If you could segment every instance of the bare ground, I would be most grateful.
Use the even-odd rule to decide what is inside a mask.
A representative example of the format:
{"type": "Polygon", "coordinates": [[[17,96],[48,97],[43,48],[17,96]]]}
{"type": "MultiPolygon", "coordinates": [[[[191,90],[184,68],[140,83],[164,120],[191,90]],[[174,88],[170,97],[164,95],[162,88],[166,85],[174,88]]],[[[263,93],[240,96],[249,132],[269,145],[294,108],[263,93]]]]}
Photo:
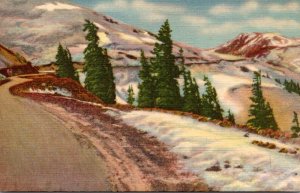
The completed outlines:
{"type": "Polygon", "coordinates": [[[64,108],[56,104],[47,103],[43,102],[45,109],[59,117],[63,124],[72,131],[81,144],[86,145],[96,150],[105,161],[110,174],[110,181],[114,191],[204,191],[209,189],[203,181],[194,175],[183,171],[180,164],[178,163],[176,155],[169,152],[167,147],[155,138],[145,133],[123,124],[119,121],[114,119],[100,111],[96,114],[87,115],[82,113],[74,112],[72,113],[64,108]]]}

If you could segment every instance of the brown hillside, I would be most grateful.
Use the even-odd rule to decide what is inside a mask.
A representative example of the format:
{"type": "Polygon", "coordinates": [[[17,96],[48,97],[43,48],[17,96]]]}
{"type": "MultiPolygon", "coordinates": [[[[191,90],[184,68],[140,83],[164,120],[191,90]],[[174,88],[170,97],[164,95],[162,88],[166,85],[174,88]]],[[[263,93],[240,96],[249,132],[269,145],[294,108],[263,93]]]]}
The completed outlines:
{"type": "Polygon", "coordinates": [[[12,51],[0,44],[0,68],[5,68],[9,67],[16,66],[26,65],[28,63],[24,57],[19,54],[12,51]]]}

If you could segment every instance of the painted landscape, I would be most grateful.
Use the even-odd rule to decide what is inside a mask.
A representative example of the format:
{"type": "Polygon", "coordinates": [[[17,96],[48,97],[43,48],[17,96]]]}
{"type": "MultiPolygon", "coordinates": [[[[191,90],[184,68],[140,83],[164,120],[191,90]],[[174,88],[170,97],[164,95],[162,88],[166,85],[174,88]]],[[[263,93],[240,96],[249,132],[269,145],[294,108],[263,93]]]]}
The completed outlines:
{"type": "Polygon", "coordinates": [[[0,7],[0,191],[300,191],[300,128],[298,116],[300,112],[300,21],[295,20],[300,9],[298,1],[225,1],[117,0],[109,1],[55,0],[1,0],[0,7]]]}

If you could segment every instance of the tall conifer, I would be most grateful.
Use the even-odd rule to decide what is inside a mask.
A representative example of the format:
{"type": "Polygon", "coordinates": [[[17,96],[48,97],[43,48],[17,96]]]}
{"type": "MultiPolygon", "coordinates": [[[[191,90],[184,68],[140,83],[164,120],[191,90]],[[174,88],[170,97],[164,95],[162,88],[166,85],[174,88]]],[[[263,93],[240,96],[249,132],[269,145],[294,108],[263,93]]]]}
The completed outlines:
{"type": "Polygon", "coordinates": [[[204,94],[202,96],[202,115],[213,119],[223,120],[223,116],[222,114],[223,110],[220,105],[217,97],[217,93],[215,88],[212,85],[208,77],[204,76],[205,85],[206,89],[204,94]]]}
{"type": "Polygon", "coordinates": [[[293,121],[292,120],[293,126],[291,128],[292,133],[293,131],[292,137],[297,137],[299,136],[300,128],[298,117],[297,113],[295,112],[293,112],[294,116],[293,121]]]}
{"type": "Polygon", "coordinates": [[[85,38],[88,42],[88,44],[84,51],[84,57],[85,61],[84,72],[86,73],[85,86],[89,91],[93,93],[103,101],[103,102],[111,104],[115,103],[115,86],[112,69],[111,64],[109,61],[109,58],[107,54],[107,51],[98,46],[99,41],[99,37],[97,35],[98,27],[88,20],[86,20],[83,31],[87,33],[85,38]]]}
{"type": "Polygon", "coordinates": [[[141,51],[141,57],[140,61],[141,65],[141,69],[139,72],[139,77],[141,81],[141,82],[138,87],[139,88],[138,99],[138,106],[141,107],[147,108],[151,108],[155,106],[155,93],[154,80],[151,73],[151,68],[149,64],[149,62],[145,56],[143,51],[141,51]]]}
{"type": "Polygon", "coordinates": [[[250,97],[252,103],[250,107],[249,114],[250,118],[247,123],[252,126],[257,128],[258,129],[265,129],[270,128],[274,130],[278,130],[278,127],[273,114],[273,111],[269,103],[265,101],[265,99],[263,96],[263,94],[261,86],[261,73],[259,72],[255,72],[254,75],[252,87],[252,97],[250,97]]]}
{"type": "Polygon", "coordinates": [[[74,80],[79,81],[79,78],[77,73],[74,67],[73,68],[73,63],[71,54],[68,48],[63,48],[61,44],[59,44],[57,51],[56,59],[56,63],[58,66],[58,68],[56,72],[57,74],[57,76],[62,77],[71,78],[74,80]]]}
{"type": "Polygon", "coordinates": [[[198,85],[197,84],[195,80],[196,79],[192,79],[190,71],[186,69],[183,67],[184,84],[183,93],[184,93],[183,100],[183,105],[182,110],[187,112],[191,112],[195,113],[200,114],[200,102],[201,102],[198,85]]]}
{"type": "Polygon", "coordinates": [[[155,56],[154,60],[152,61],[154,69],[154,79],[156,91],[155,93],[156,95],[155,105],[158,107],[168,109],[181,109],[181,98],[178,84],[177,79],[179,77],[180,73],[178,66],[175,65],[175,57],[172,52],[173,46],[173,42],[171,38],[171,32],[170,25],[167,19],[160,29],[157,38],[159,42],[155,44],[154,52],[155,56]]]}
{"type": "Polygon", "coordinates": [[[107,103],[112,104],[116,103],[116,86],[114,80],[113,70],[112,65],[109,59],[109,55],[108,54],[107,49],[104,49],[104,55],[103,53],[104,60],[104,64],[106,68],[107,74],[107,85],[108,85],[106,101],[107,103]]]}

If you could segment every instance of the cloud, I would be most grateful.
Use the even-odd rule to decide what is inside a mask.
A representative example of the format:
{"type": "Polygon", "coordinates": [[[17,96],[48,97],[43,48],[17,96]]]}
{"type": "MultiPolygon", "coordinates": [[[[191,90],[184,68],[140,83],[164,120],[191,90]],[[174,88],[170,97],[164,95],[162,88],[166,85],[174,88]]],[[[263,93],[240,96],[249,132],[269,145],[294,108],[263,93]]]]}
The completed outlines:
{"type": "Polygon", "coordinates": [[[144,15],[140,15],[140,19],[147,22],[152,23],[160,23],[165,20],[168,19],[168,16],[164,14],[160,13],[156,13],[150,12],[144,15]]]}
{"type": "Polygon", "coordinates": [[[199,31],[200,34],[211,35],[209,34],[219,35],[233,33],[233,32],[248,31],[249,29],[268,30],[277,30],[300,29],[300,24],[298,21],[291,19],[277,19],[270,17],[261,17],[263,18],[258,18],[250,19],[240,22],[226,22],[219,24],[215,24],[211,23],[207,25],[199,31]]]}
{"type": "Polygon", "coordinates": [[[209,11],[210,14],[212,15],[216,15],[233,14],[247,14],[256,11],[259,7],[260,6],[258,2],[254,0],[250,0],[243,3],[242,5],[238,6],[234,6],[226,4],[219,4],[212,7],[209,11]]]}
{"type": "Polygon", "coordinates": [[[153,3],[143,0],[133,0],[131,4],[132,6],[132,8],[139,10],[147,10],[147,12],[152,12],[167,13],[171,13],[175,14],[184,13],[186,10],[186,8],[172,4],[168,3],[162,3],[156,4],[158,3],[153,3]]]}
{"type": "Polygon", "coordinates": [[[267,9],[272,12],[284,12],[299,11],[300,9],[300,4],[297,2],[291,2],[284,4],[280,4],[274,3],[267,5],[267,9]]]}
{"type": "Polygon", "coordinates": [[[240,23],[234,22],[224,22],[226,23],[218,24],[209,25],[199,31],[201,32],[199,33],[207,35],[214,34],[218,35],[222,34],[226,34],[238,31],[242,28],[242,25],[240,23]]]}
{"type": "Polygon", "coordinates": [[[262,18],[257,18],[249,20],[246,22],[249,26],[257,28],[266,28],[279,30],[283,30],[287,28],[298,29],[300,28],[300,23],[295,20],[291,19],[277,19],[269,17],[264,17],[262,18]]]}
{"type": "Polygon", "coordinates": [[[100,2],[96,4],[94,9],[98,11],[117,11],[123,9],[128,9],[130,7],[130,3],[126,0],[113,0],[109,2],[100,2]]]}
{"type": "Polygon", "coordinates": [[[201,26],[209,23],[209,22],[208,18],[199,16],[185,15],[186,16],[182,16],[181,21],[182,19],[182,22],[193,25],[194,26],[201,26]]]}
{"type": "Polygon", "coordinates": [[[243,31],[256,30],[260,31],[265,30],[277,30],[284,31],[291,30],[300,29],[300,23],[293,19],[288,18],[284,18],[278,19],[271,16],[269,17],[263,17],[255,18],[255,15],[250,13],[257,12],[263,14],[266,10],[274,13],[300,11],[300,3],[296,2],[280,3],[267,3],[263,4],[254,0],[249,0],[238,6],[227,4],[218,4],[212,7],[208,12],[212,15],[240,14],[249,14],[248,19],[244,20],[233,20],[239,22],[225,22],[220,24],[212,23],[207,24],[206,28],[200,30],[200,34],[214,34],[219,35],[232,33],[238,31],[243,31]]]}
{"type": "Polygon", "coordinates": [[[113,0],[109,2],[99,2],[94,9],[98,11],[102,11],[115,12],[123,10],[129,10],[132,12],[136,13],[141,21],[146,21],[152,23],[162,22],[164,20],[168,18],[168,15],[172,14],[172,15],[176,14],[180,15],[188,11],[185,7],[184,7],[168,3],[155,3],[149,2],[145,0],[113,0]]]}

